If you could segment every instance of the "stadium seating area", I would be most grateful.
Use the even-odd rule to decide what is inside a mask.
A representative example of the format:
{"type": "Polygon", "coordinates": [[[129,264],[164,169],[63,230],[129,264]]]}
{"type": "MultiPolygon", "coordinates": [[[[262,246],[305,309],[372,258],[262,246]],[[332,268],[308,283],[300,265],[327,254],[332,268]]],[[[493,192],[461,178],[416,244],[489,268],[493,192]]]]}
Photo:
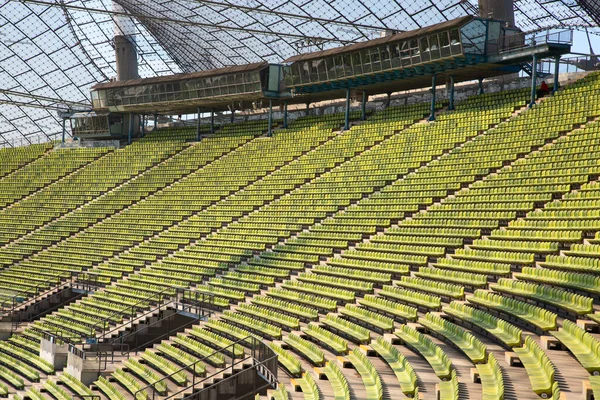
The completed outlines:
{"type": "Polygon", "coordinates": [[[20,325],[0,345],[0,397],[59,400],[90,396],[109,399],[181,398],[192,381],[219,375],[221,370],[251,351],[249,336],[263,339],[278,357],[280,386],[257,398],[284,399],[491,399],[584,398],[586,387],[600,399],[600,307],[600,169],[596,152],[600,145],[600,75],[592,74],[527,108],[527,89],[470,96],[451,111],[440,102],[436,122],[426,122],[430,104],[420,103],[389,107],[359,122],[360,113],[352,113],[353,128],[342,132],[344,114],[301,117],[266,137],[267,123],[261,120],[227,124],[197,141],[195,129],[161,128],[122,148],[56,149],[44,144],[0,151],[0,310],[6,319],[17,310],[40,301],[67,284],[87,285],[81,297],[20,325]],[[88,385],[40,353],[42,337],[49,334],[72,343],[118,340],[171,304],[183,292],[210,299],[212,316],[118,359],[88,385]]]}

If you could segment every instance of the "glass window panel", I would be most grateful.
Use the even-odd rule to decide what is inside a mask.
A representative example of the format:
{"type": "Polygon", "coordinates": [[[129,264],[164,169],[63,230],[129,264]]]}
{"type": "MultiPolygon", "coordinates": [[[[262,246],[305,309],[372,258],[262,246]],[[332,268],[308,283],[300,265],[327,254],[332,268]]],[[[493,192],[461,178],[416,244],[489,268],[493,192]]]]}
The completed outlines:
{"type": "Polygon", "coordinates": [[[430,48],[430,53],[431,59],[439,59],[440,57],[440,49],[438,37],[437,35],[432,35],[428,37],[430,48]]]}
{"type": "Polygon", "coordinates": [[[325,62],[322,58],[318,60],[314,60],[313,63],[314,68],[317,70],[317,81],[324,81],[328,80],[326,66],[325,62]]]}
{"type": "Polygon", "coordinates": [[[344,76],[348,77],[353,75],[352,63],[350,54],[345,54],[342,58],[342,65],[344,72],[344,76]]]}
{"type": "Polygon", "coordinates": [[[381,65],[383,70],[389,69],[391,68],[390,55],[389,47],[387,45],[385,46],[381,46],[380,49],[381,61],[381,65]]]}
{"type": "Polygon", "coordinates": [[[315,61],[311,61],[309,62],[310,68],[310,82],[317,82],[319,81],[318,70],[318,65],[315,61]]]}
{"type": "Polygon", "coordinates": [[[368,73],[372,72],[372,69],[371,58],[369,50],[362,50],[360,52],[363,70],[363,73],[368,73]]]}
{"type": "Polygon", "coordinates": [[[420,39],[420,50],[421,62],[426,62],[430,60],[430,49],[427,37],[424,37],[420,39]]]}
{"type": "Polygon", "coordinates": [[[336,79],[337,77],[336,69],[335,64],[335,59],[338,57],[328,57],[323,61],[326,63],[327,75],[329,79],[336,79]]]}
{"type": "Polygon", "coordinates": [[[359,52],[356,52],[351,55],[353,69],[354,75],[359,75],[363,73],[363,68],[361,59],[360,54],[359,52]]]}
{"type": "Polygon", "coordinates": [[[485,50],[485,45],[487,26],[485,22],[480,20],[473,20],[468,24],[461,28],[461,40],[464,52],[468,54],[483,54],[485,50]]]}
{"type": "Polygon", "coordinates": [[[371,56],[371,60],[372,68],[373,72],[380,71],[382,70],[381,57],[380,50],[378,47],[370,50],[369,52],[371,56]]]}
{"type": "Polygon", "coordinates": [[[449,32],[443,32],[439,34],[438,35],[438,36],[440,44],[440,51],[441,57],[449,57],[451,54],[450,41],[449,36],[449,32]]]}

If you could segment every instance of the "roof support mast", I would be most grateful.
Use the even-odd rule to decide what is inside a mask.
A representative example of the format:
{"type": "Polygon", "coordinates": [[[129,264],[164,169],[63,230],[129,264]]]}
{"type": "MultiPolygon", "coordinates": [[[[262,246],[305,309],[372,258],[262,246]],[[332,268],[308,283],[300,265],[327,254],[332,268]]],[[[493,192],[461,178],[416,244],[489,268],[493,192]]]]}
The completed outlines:
{"type": "Polygon", "coordinates": [[[485,18],[491,18],[497,20],[506,21],[509,27],[515,27],[514,6],[514,0],[478,0],[479,9],[480,17],[485,18]]]}
{"type": "MultiPolygon", "coordinates": [[[[139,78],[138,69],[137,53],[135,42],[135,27],[132,20],[122,14],[113,14],[114,34],[114,44],[116,60],[117,81],[123,81],[139,78]]],[[[124,114],[123,126],[128,128],[128,143],[131,143],[131,138],[133,134],[139,132],[139,122],[133,121],[139,117],[131,113],[124,114]]],[[[117,2],[113,0],[112,4],[113,10],[118,13],[124,13],[125,11],[117,2]]]]}

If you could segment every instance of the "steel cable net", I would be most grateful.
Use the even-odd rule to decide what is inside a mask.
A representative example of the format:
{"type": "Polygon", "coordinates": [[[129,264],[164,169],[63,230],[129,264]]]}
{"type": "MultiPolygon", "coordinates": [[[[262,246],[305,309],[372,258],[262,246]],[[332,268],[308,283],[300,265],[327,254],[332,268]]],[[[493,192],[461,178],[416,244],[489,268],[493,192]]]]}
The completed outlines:
{"type": "MultiPolygon", "coordinates": [[[[89,88],[97,82],[106,81],[115,75],[115,57],[113,45],[114,29],[112,15],[59,6],[60,2],[48,2],[48,5],[27,2],[5,1],[0,0],[0,147],[20,145],[60,139],[62,132],[62,122],[57,114],[57,110],[69,108],[84,109],[91,107],[89,88]]],[[[182,72],[179,68],[141,24],[135,23],[137,31],[134,37],[137,45],[140,76],[152,76],[182,72]]],[[[111,11],[111,1],[96,1],[63,3],[111,11]]]]}
{"type": "MultiPolygon", "coordinates": [[[[478,14],[477,0],[420,0],[414,1],[356,0],[114,0],[127,15],[118,15],[131,21],[134,31],[131,36],[137,47],[140,76],[145,77],[201,70],[260,61],[279,62],[295,54],[334,47],[375,38],[387,31],[410,30],[469,14],[478,14]]],[[[59,139],[62,128],[55,109],[63,107],[89,107],[89,87],[95,83],[105,81],[115,76],[113,5],[112,0],[0,0],[0,146],[59,139]]],[[[515,0],[515,24],[527,32],[549,27],[596,27],[599,10],[594,0],[515,0]]]]}

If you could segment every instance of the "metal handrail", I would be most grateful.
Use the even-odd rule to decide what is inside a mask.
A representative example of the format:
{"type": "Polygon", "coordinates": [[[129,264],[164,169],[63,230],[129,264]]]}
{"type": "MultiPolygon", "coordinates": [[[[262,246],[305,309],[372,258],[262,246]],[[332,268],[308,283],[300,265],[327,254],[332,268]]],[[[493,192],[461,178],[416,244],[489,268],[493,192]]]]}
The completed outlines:
{"type": "MultiPolygon", "coordinates": [[[[178,391],[169,395],[164,400],[171,399],[175,396],[199,385],[213,377],[216,376],[229,369],[233,372],[236,366],[252,359],[254,367],[259,367],[274,359],[277,359],[277,354],[272,351],[269,347],[254,336],[248,336],[219,349],[208,355],[190,364],[185,366],[153,383],[149,384],[135,392],[133,397],[137,398],[138,394],[144,392],[148,389],[152,390],[152,399],[156,399],[156,395],[163,397],[156,391],[156,384],[163,381],[171,379],[174,375],[187,370],[193,370],[197,365],[202,364],[212,356],[226,352],[231,347],[232,360],[232,364],[217,370],[213,373],[204,377],[200,380],[196,382],[196,374],[192,374],[192,383],[178,391]],[[235,355],[235,346],[247,346],[251,340],[251,354],[238,359],[235,355]],[[257,344],[263,344],[268,349],[271,354],[267,359],[261,360],[256,360],[257,344]]],[[[276,374],[273,374],[274,378],[276,382],[276,374]]],[[[232,374],[233,377],[238,374],[232,374]]],[[[199,393],[193,393],[194,396],[199,393]]]]}
{"type": "MultiPolygon", "coordinates": [[[[142,344],[138,344],[137,337],[140,331],[135,331],[123,336],[119,336],[109,343],[124,343],[128,338],[133,336],[135,339],[135,347],[129,351],[137,353],[139,349],[147,348],[145,347],[152,343],[157,342],[163,338],[172,336],[174,330],[180,331],[184,329],[197,323],[201,318],[207,316],[203,314],[199,317],[186,322],[173,328],[170,327],[170,321],[167,332],[157,337],[155,337],[146,342],[142,344]]],[[[165,319],[160,319],[146,326],[142,329],[146,330],[157,324],[161,324],[165,319]]],[[[188,309],[190,309],[194,306],[189,306],[188,309]]],[[[209,315],[213,313],[209,313],[209,315]]]]}
{"type": "Polygon", "coordinates": [[[173,303],[177,303],[181,299],[185,299],[185,293],[192,293],[196,294],[195,299],[198,303],[207,304],[214,304],[214,296],[208,293],[196,292],[189,289],[169,287],[154,294],[120,310],[110,315],[93,325],[91,331],[101,330],[103,334],[94,337],[100,341],[106,340],[106,336],[121,329],[122,327],[141,319],[152,313],[173,303]],[[107,328],[110,324],[111,319],[116,316],[129,315],[130,320],[112,329],[107,331],[107,328]],[[138,306],[142,304],[157,302],[158,299],[159,305],[148,310],[137,316],[138,306]],[[198,294],[202,295],[201,299],[198,299],[198,294]],[[169,301],[165,301],[166,297],[170,297],[169,301]],[[174,289],[175,293],[171,294],[174,289]]]}
{"type": "Polygon", "coordinates": [[[514,34],[501,36],[500,38],[492,39],[487,42],[488,53],[491,49],[495,49],[490,52],[500,54],[506,52],[522,49],[528,47],[532,47],[544,44],[562,44],[571,45],[573,42],[573,29],[565,29],[557,31],[553,30],[538,31],[530,33],[520,32],[514,34]]]}

